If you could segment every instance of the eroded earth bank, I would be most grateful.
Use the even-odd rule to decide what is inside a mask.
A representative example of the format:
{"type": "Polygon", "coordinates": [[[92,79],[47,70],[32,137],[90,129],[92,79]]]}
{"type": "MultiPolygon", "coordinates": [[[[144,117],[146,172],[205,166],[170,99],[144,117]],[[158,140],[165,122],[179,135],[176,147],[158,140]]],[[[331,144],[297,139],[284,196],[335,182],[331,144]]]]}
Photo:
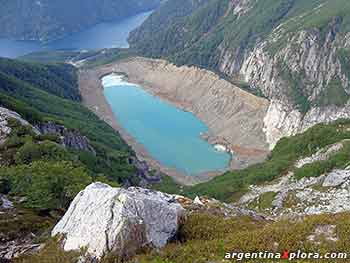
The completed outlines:
{"type": "Polygon", "coordinates": [[[145,160],[170,175],[185,183],[193,183],[211,178],[219,173],[212,173],[198,176],[194,178],[182,175],[176,171],[163,167],[156,161],[151,159],[142,145],[137,144],[129,134],[117,123],[109,106],[104,97],[101,77],[110,73],[123,73],[127,75],[129,82],[139,84],[147,91],[167,101],[184,110],[192,112],[208,126],[209,132],[204,136],[211,144],[222,144],[233,153],[230,169],[240,169],[261,161],[267,156],[269,147],[263,131],[264,125],[264,120],[269,104],[268,100],[257,97],[235,86],[212,72],[194,67],[178,67],[163,60],[158,60],[138,57],[119,61],[115,63],[94,69],[80,71],[80,87],[85,105],[91,109],[99,116],[120,132],[123,137],[133,148],[141,159],[145,160]]]}

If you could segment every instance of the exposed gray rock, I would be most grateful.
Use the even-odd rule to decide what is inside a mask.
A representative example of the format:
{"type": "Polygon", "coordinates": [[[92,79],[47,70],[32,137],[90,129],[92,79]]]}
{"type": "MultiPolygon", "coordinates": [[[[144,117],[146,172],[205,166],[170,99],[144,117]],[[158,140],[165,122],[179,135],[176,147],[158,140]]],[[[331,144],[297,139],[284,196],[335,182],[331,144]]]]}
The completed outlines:
{"type": "Polygon", "coordinates": [[[22,125],[27,126],[29,126],[28,125],[32,127],[34,132],[38,134],[40,133],[37,129],[32,126],[17,113],[13,111],[11,111],[5,108],[1,107],[0,108],[0,144],[4,142],[4,141],[11,132],[11,127],[9,127],[8,122],[9,119],[15,119],[19,121],[22,125]]]}
{"type": "Polygon", "coordinates": [[[146,187],[150,185],[151,184],[160,183],[162,180],[162,176],[160,172],[161,171],[152,170],[152,169],[148,164],[146,161],[142,161],[138,159],[139,158],[133,156],[129,158],[129,164],[131,164],[135,166],[136,167],[136,171],[135,176],[139,179],[138,186],[142,187],[146,187]]]}
{"type": "Polygon", "coordinates": [[[95,155],[96,153],[94,149],[91,145],[87,137],[80,134],[79,132],[70,130],[66,128],[62,125],[59,125],[52,122],[48,122],[46,123],[42,123],[38,125],[37,124],[38,131],[39,129],[42,134],[54,134],[60,136],[61,142],[63,146],[77,150],[81,150],[90,152],[95,155]]]}
{"type": "Polygon", "coordinates": [[[333,171],[327,175],[322,185],[324,187],[335,187],[339,186],[349,179],[350,177],[350,170],[335,170],[333,171]]]}
{"type": "Polygon", "coordinates": [[[276,181],[272,183],[260,186],[250,186],[250,191],[240,198],[237,205],[241,207],[247,206],[256,200],[265,193],[272,192],[276,193],[274,199],[271,203],[271,207],[263,210],[263,212],[274,218],[287,216],[288,217],[319,214],[326,213],[337,213],[350,211],[350,170],[347,168],[343,170],[334,170],[328,174],[317,177],[303,178],[299,180],[295,179],[292,172],[276,181]],[[289,204],[286,206],[286,200],[289,200],[289,204]]]}
{"type": "Polygon", "coordinates": [[[295,167],[298,168],[300,168],[305,165],[308,164],[318,161],[322,161],[327,160],[333,155],[337,152],[341,150],[344,147],[343,142],[341,142],[326,147],[318,151],[314,154],[313,155],[299,160],[295,163],[295,167]]]}
{"type": "Polygon", "coordinates": [[[76,196],[65,215],[55,227],[52,232],[53,236],[60,234],[64,235],[63,246],[65,250],[76,250],[86,246],[88,254],[99,258],[108,252],[114,252],[122,256],[132,255],[136,250],[146,246],[149,246],[158,248],[162,247],[175,236],[180,222],[184,214],[184,210],[181,205],[177,202],[173,196],[154,191],[132,187],[128,189],[114,188],[102,183],[93,183],[87,187],[76,196]]]}
{"type": "Polygon", "coordinates": [[[259,42],[250,50],[246,48],[222,48],[219,66],[220,71],[232,77],[238,76],[252,87],[260,90],[271,102],[264,121],[264,131],[271,150],[280,138],[300,133],[318,123],[326,123],[337,119],[350,117],[350,106],[345,100],[344,105],[332,103],[322,103],[322,96],[326,95],[331,83],[337,81],[339,89],[345,95],[350,94],[349,85],[350,81],[346,66],[342,64],[339,52],[349,45],[349,34],[342,33],[340,29],[341,19],[333,18],[327,26],[326,31],[322,32],[318,29],[298,30],[291,32],[287,29],[289,21],[279,25],[265,40],[259,42]],[[309,106],[304,113],[300,111],[291,93],[296,80],[298,81],[299,92],[298,96],[305,99],[309,106]],[[282,40],[283,44],[271,51],[271,47],[282,40]]]}
{"type": "Polygon", "coordinates": [[[4,209],[2,210],[10,209],[14,207],[13,205],[13,201],[12,203],[8,198],[7,200],[6,196],[0,194],[0,210],[4,209]]]}
{"type": "Polygon", "coordinates": [[[287,136],[291,136],[305,131],[309,128],[320,123],[329,123],[338,119],[345,119],[350,118],[350,105],[346,105],[343,107],[330,106],[324,107],[313,107],[304,115],[292,106],[280,100],[274,99],[270,103],[268,110],[264,118],[264,132],[271,149],[273,149],[279,139],[287,136]]]}
{"type": "Polygon", "coordinates": [[[13,242],[9,242],[9,243],[4,245],[0,244],[0,262],[12,262],[13,259],[25,255],[31,254],[36,252],[43,248],[43,244],[35,244],[27,243],[19,244],[14,241],[13,242]]]}
{"type": "Polygon", "coordinates": [[[317,244],[321,244],[321,240],[324,239],[331,242],[335,242],[339,239],[336,232],[336,225],[330,225],[328,224],[324,225],[317,225],[313,233],[307,237],[307,240],[313,242],[317,244]]]}
{"type": "Polygon", "coordinates": [[[272,202],[271,204],[273,208],[281,209],[283,206],[284,202],[288,195],[288,191],[283,191],[283,190],[277,194],[275,198],[272,202]]]}

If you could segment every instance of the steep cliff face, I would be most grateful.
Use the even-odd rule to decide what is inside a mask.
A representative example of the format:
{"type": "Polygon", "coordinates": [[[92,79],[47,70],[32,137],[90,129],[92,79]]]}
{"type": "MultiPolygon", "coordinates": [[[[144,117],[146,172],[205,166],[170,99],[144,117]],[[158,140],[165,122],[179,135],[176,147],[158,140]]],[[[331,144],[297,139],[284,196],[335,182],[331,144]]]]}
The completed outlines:
{"type": "MultiPolygon", "coordinates": [[[[152,36],[157,49],[142,49],[150,41],[141,33],[148,26],[147,21],[130,38],[131,45],[148,55],[156,57],[165,57],[177,64],[195,64],[223,74],[234,82],[241,83],[250,90],[269,99],[271,103],[264,121],[264,130],[271,149],[281,137],[300,132],[315,124],[349,116],[348,102],[350,91],[349,81],[350,73],[349,57],[350,53],[349,13],[350,5],[348,1],[342,0],[331,1],[321,0],[314,1],[292,0],[265,1],[260,0],[211,0],[194,9],[189,17],[181,17],[180,21],[169,23],[169,17],[162,30],[152,36]],[[176,49],[167,49],[173,41],[182,44],[176,49]]],[[[155,22],[161,16],[152,16],[154,28],[155,22]]]]}
{"type": "Polygon", "coordinates": [[[19,39],[50,40],[62,37],[70,33],[78,31],[100,22],[116,19],[122,19],[141,12],[151,10],[155,8],[159,5],[160,0],[135,0],[127,1],[123,0],[119,1],[106,0],[100,1],[96,0],[84,1],[69,1],[65,0],[61,1],[43,0],[16,0],[12,1],[0,0],[1,7],[0,14],[0,36],[19,39]]]}
{"type": "Polygon", "coordinates": [[[339,19],[333,19],[322,29],[312,29],[289,33],[284,33],[287,23],[274,30],[267,40],[260,43],[251,51],[246,51],[238,57],[235,52],[226,51],[220,62],[220,70],[229,76],[239,76],[256,88],[260,90],[262,94],[271,100],[268,112],[264,120],[267,139],[272,148],[281,137],[292,135],[305,130],[316,123],[327,122],[337,119],[350,117],[348,104],[349,94],[348,39],[350,34],[339,32],[343,22],[339,19]],[[281,47],[282,41],[286,41],[281,47]]]}

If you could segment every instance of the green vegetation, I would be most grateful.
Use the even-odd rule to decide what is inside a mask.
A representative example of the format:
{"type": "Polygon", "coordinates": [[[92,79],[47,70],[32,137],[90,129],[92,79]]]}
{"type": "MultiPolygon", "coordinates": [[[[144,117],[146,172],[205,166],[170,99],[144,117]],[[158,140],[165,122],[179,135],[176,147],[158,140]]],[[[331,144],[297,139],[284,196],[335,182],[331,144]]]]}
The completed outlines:
{"type": "MultiPolygon", "coordinates": [[[[77,130],[82,134],[88,137],[92,145],[96,151],[96,156],[88,153],[78,153],[78,157],[95,175],[99,174],[103,174],[111,180],[121,183],[134,173],[134,167],[128,164],[128,157],[133,154],[131,150],[116,132],[108,125],[79,103],[56,96],[56,92],[61,92],[59,88],[53,91],[44,85],[39,88],[34,83],[50,78],[51,74],[45,75],[45,71],[40,71],[40,75],[35,77],[34,72],[27,82],[5,73],[0,70],[0,104],[23,115],[27,120],[34,124],[49,120],[58,123],[62,124],[67,128],[73,130],[77,130]],[[35,81],[30,80],[35,79],[35,81]]],[[[15,62],[9,61],[7,72],[20,72],[22,67],[26,68],[29,67],[27,63],[15,62]]],[[[62,72],[62,79],[69,79],[62,72]]],[[[76,74],[74,70],[68,74],[76,74]]],[[[17,140],[15,138],[10,140],[17,140]]]]}
{"type": "Polygon", "coordinates": [[[9,180],[10,186],[10,194],[27,198],[24,203],[25,207],[45,210],[60,209],[66,209],[77,193],[93,181],[88,175],[85,169],[70,162],[61,161],[57,162],[38,161],[27,165],[20,165],[13,167],[2,169],[1,176],[9,180]]]}
{"type": "Polygon", "coordinates": [[[171,194],[176,194],[181,193],[182,186],[176,183],[172,177],[166,175],[162,177],[162,181],[160,183],[154,184],[150,187],[155,190],[171,194]]]}
{"type": "Polygon", "coordinates": [[[36,1],[19,0],[18,2],[8,1],[1,1],[0,18],[0,37],[13,39],[38,40],[45,42],[56,40],[77,32],[82,31],[92,26],[103,22],[121,20],[137,14],[155,9],[159,6],[161,0],[118,0],[117,4],[114,0],[103,0],[103,4],[97,0],[93,0],[87,4],[85,0],[78,0],[72,1],[68,0],[50,1],[42,5],[38,5],[36,1]]]}
{"type": "MultiPolygon", "coordinates": [[[[329,1],[325,0],[260,0],[242,4],[240,14],[235,12],[230,1],[222,0],[192,1],[186,0],[179,1],[168,1],[156,12],[147,19],[142,26],[133,32],[130,37],[131,47],[144,56],[165,58],[178,65],[194,65],[229,75],[233,82],[239,82],[239,65],[243,60],[247,53],[263,41],[269,41],[264,48],[270,55],[274,55],[283,48],[302,30],[317,30],[320,34],[316,40],[319,46],[325,45],[326,37],[338,39],[338,35],[343,38],[350,29],[350,3],[346,0],[329,1]],[[230,69],[223,69],[223,64],[227,61],[235,62],[230,69]]],[[[288,89],[283,92],[302,114],[306,113],[312,105],[325,106],[331,105],[342,106],[348,101],[349,96],[345,91],[339,80],[334,80],[329,83],[328,87],[324,87],[325,91],[314,100],[310,99],[313,91],[311,87],[316,87],[317,83],[307,83],[304,72],[294,72],[284,65],[278,67],[278,64],[274,69],[287,84],[288,89]]],[[[339,43],[338,56],[341,62],[343,74],[349,75],[350,69],[348,50],[342,49],[343,44],[339,43]]],[[[261,96],[260,90],[246,85],[240,85],[248,91],[261,96]]],[[[294,43],[293,48],[297,50],[300,43],[294,43]]]]}
{"type": "Polygon", "coordinates": [[[86,51],[82,52],[76,51],[59,51],[41,52],[37,52],[33,53],[20,57],[21,60],[29,62],[54,63],[58,63],[71,62],[75,63],[80,61],[84,61],[83,65],[79,65],[80,67],[87,68],[91,68],[110,63],[120,59],[124,59],[136,55],[134,51],[129,49],[113,48],[114,49],[109,49],[86,51]]]}
{"type": "MultiPolygon", "coordinates": [[[[205,213],[194,213],[189,216],[180,229],[178,241],[169,244],[161,250],[149,250],[141,251],[139,255],[132,259],[123,261],[112,255],[107,256],[100,262],[107,263],[119,263],[123,262],[136,263],[172,263],[195,262],[200,263],[222,261],[227,252],[249,252],[266,251],[280,253],[287,249],[291,252],[303,251],[323,254],[330,252],[341,252],[350,253],[349,247],[350,215],[346,213],[331,215],[308,216],[302,220],[281,220],[276,222],[263,220],[257,221],[247,217],[240,217],[226,218],[205,213]],[[327,233],[314,233],[317,228],[324,226],[336,226],[333,234],[337,237],[337,241],[330,241],[327,233]],[[314,235],[315,241],[309,241],[310,235],[314,235]]],[[[74,263],[81,252],[63,252],[56,240],[51,240],[40,253],[19,259],[15,262],[27,263],[38,262],[67,263],[74,263]]],[[[265,262],[284,262],[281,260],[268,260],[265,262]]],[[[297,262],[316,262],[313,260],[294,261],[297,262]]],[[[325,260],[317,260],[317,262],[334,262],[325,260]]],[[[256,262],[256,260],[248,260],[244,262],[256,262]]]]}
{"type": "Polygon", "coordinates": [[[143,54],[152,57],[166,57],[178,64],[194,64],[203,67],[217,70],[218,62],[222,55],[222,50],[230,50],[234,53],[239,50],[242,54],[245,49],[250,49],[260,40],[269,38],[276,27],[283,23],[283,34],[279,35],[278,40],[268,48],[275,53],[286,41],[290,34],[304,29],[317,28],[323,31],[336,16],[342,21],[341,26],[343,30],[348,21],[350,5],[347,0],[328,1],[324,0],[275,0],[255,1],[247,6],[247,12],[243,15],[236,15],[233,11],[227,12],[229,5],[229,1],[210,0],[204,1],[197,1],[183,0],[174,2],[170,1],[164,4],[159,10],[149,17],[143,25],[132,33],[130,37],[131,46],[143,54]]]}
{"type": "Polygon", "coordinates": [[[46,215],[40,215],[31,209],[29,209],[18,206],[17,211],[9,211],[0,214],[0,230],[2,241],[15,240],[13,239],[26,237],[32,233],[36,235],[35,242],[42,242],[41,238],[45,238],[50,236],[48,229],[54,225],[55,221],[53,217],[46,215]]]}
{"type": "MultiPolygon", "coordinates": [[[[114,130],[90,111],[80,104],[80,96],[77,80],[77,70],[71,66],[62,64],[43,64],[0,59],[0,106],[17,112],[32,125],[37,125],[49,121],[62,125],[73,132],[86,136],[96,153],[76,150],[62,146],[60,137],[56,134],[38,135],[30,125],[25,125],[14,119],[8,119],[8,125],[12,130],[0,147],[0,194],[5,194],[14,204],[14,208],[4,214],[0,213],[0,234],[2,242],[27,238],[35,242],[43,242],[49,238],[50,229],[67,208],[78,192],[94,181],[100,181],[116,186],[127,180],[132,183],[136,183],[134,177],[135,167],[129,164],[128,159],[134,154],[129,147],[114,130]],[[31,236],[33,232],[35,238],[31,236]]],[[[74,258],[58,250],[60,260],[74,258]]],[[[50,242],[41,253],[54,253],[50,242]]],[[[34,262],[43,262],[39,260],[35,258],[34,262]]]]}
{"type": "Polygon", "coordinates": [[[68,64],[44,64],[24,62],[1,58],[0,61],[0,72],[17,79],[28,83],[40,89],[60,97],[77,101],[81,99],[78,86],[77,71],[74,67],[68,64]]]}
{"type": "Polygon", "coordinates": [[[50,210],[65,209],[79,191],[92,182],[94,174],[91,170],[89,171],[83,163],[77,156],[56,142],[57,137],[53,136],[39,136],[34,133],[29,126],[23,126],[16,120],[9,120],[9,124],[12,129],[10,136],[0,148],[0,156],[2,169],[0,169],[0,177],[2,182],[1,193],[9,194],[10,196],[23,197],[25,201],[21,205],[21,206],[38,210],[50,210]]]}
{"type": "MultiPolygon", "coordinates": [[[[331,124],[320,124],[313,127],[301,134],[287,138],[284,138],[279,141],[267,160],[263,163],[252,166],[240,171],[236,171],[228,172],[221,176],[219,176],[208,182],[196,185],[192,187],[185,187],[183,192],[190,196],[201,195],[206,195],[214,197],[220,200],[235,201],[247,191],[249,185],[269,182],[281,176],[289,170],[293,169],[293,164],[300,158],[312,155],[313,153],[322,148],[340,141],[350,138],[350,120],[339,120],[331,124]]],[[[343,150],[337,154],[328,161],[319,163],[301,168],[296,171],[298,177],[315,176],[319,175],[321,171],[325,171],[335,167],[341,167],[347,163],[350,159],[348,145],[343,150]]]]}
{"type": "Polygon", "coordinates": [[[292,100],[294,104],[299,111],[304,114],[309,110],[311,106],[306,94],[303,93],[303,89],[302,89],[304,84],[302,81],[302,76],[299,74],[294,74],[289,70],[287,66],[280,63],[280,75],[283,80],[287,83],[290,88],[290,97],[292,100]]]}
{"type": "MultiPolygon", "coordinates": [[[[277,222],[255,221],[248,218],[242,217],[227,219],[217,216],[198,214],[193,214],[187,221],[181,231],[183,242],[179,243],[170,244],[164,249],[158,252],[151,252],[137,257],[130,262],[152,263],[161,262],[169,262],[173,263],[188,262],[214,262],[222,260],[227,252],[247,252],[268,251],[281,253],[286,249],[292,252],[299,251],[325,253],[332,251],[337,252],[349,252],[348,242],[350,242],[348,232],[350,229],[349,218],[349,214],[310,216],[301,221],[292,222],[294,221],[282,220],[277,222]],[[327,240],[326,234],[321,234],[315,238],[320,243],[308,241],[308,236],[312,235],[317,227],[325,225],[335,225],[338,241],[334,242],[327,240]]],[[[266,262],[283,262],[283,260],[272,261],[267,260],[266,262]]],[[[317,260],[317,262],[333,262],[325,260],[317,260]]],[[[243,262],[256,262],[256,260],[247,260],[243,262]]],[[[315,260],[313,260],[301,262],[315,262],[315,260]]]]}
{"type": "Polygon", "coordinates": [[[57,238],[52,238],[46,243],[44,248],[38,253],[31,255],[25,256],[14,260],[15,263],[74,263],[79,261],[79,258],[82,253],[78,251],[77,253],[76,251],[68,252],[64,251],[59,245],[59,239],[57,238]]]}
{"type": "Polygon", "coordinates": [[[330,81],[328,85],[325,89],[323,95],[322,93],[319,99],[319,104],[323,106],[328,105],[333,105],[341,107],[345,105],[349,99],[350,97],[345,91],[343,87],[340,79],[334,79],[330,81]]]}
{"type": "Polygon", "coordinates": [[[268,192],[261,194],[261,195],[256,201],[249,204],[249,208],[256,210],[264,211],[272,207],[272,202],[275,198],[277,194],[278,193],[272,192],[268,192]]]}
{"type": "Polygon", "coordinates": [[[302,167],[295,170],[295,172],[294,176],[298,179],[300,179],[304,177],[316,177],[321,176],[321,175],[331,171],[335,168],[343,169],[347,166],[348,166],[350,159],[350,146],[349,142],[345,142],[343,147],[340,151],[333,155],[327,160],[314,162],[310,164],[307,164],[302,167]]]}

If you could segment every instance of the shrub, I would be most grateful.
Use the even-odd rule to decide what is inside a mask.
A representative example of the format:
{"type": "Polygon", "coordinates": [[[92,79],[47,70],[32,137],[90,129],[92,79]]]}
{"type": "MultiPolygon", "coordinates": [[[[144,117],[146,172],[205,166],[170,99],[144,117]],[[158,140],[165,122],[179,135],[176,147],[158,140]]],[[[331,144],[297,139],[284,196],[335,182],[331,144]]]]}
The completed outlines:
{"type": "Polygon", "coordinates": [[[16,164],[29,164],[32,162],[40,160],[47,160],[45,161],[54,160],[59,161],[72,159],[71,158],[67,151],[61,146],[55,143],[49,141],[45,141],[45,142],[38,144],[32,142],[28,142],[18,149],[18,151],[15,156],[16,164]]]}
{"type": "Polygon", "coordinates": [[[59,209],[66,208],[78,192],[92,182],[92,178],[88,175],[83,167],[74,165],[70,162],[63,161],[59,162],[49,162],[39,161],[26,165],[21,165],[0,170],[0,175],[10,181],[10,193],[16,195],[26,197],[24,205],[26,207],[40,209],[59,209]]]}

